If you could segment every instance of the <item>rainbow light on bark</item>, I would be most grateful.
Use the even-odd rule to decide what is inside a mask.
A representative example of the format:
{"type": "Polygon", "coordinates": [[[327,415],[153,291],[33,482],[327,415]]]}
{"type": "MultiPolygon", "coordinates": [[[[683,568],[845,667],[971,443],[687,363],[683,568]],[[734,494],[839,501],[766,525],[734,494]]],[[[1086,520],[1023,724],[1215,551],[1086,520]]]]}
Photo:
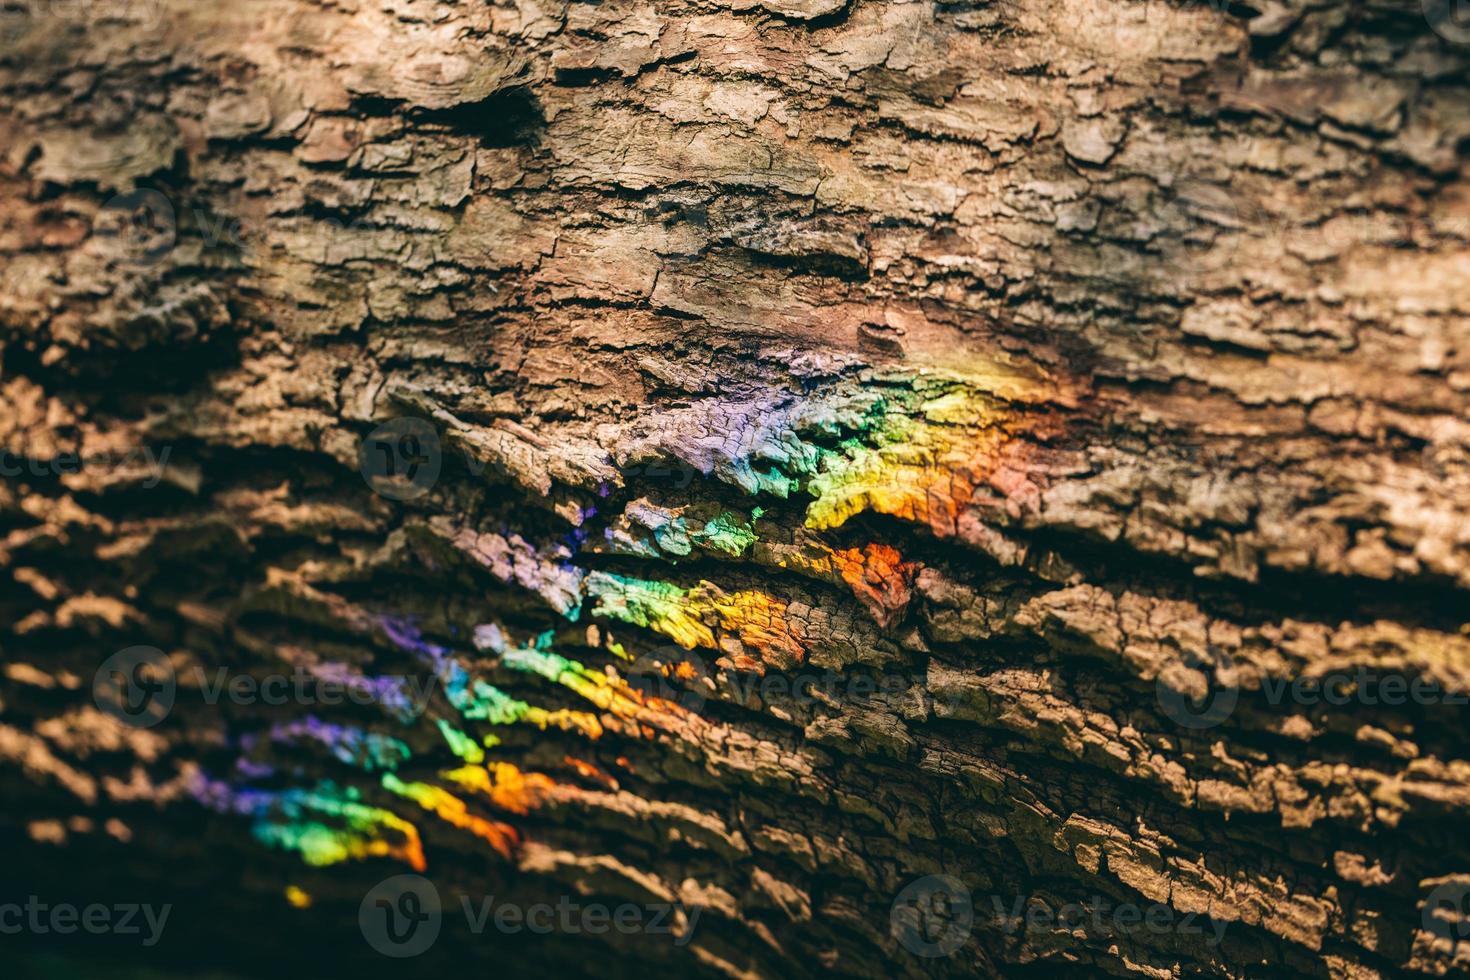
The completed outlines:
{"type": "MultiPolygon", "coordinates": [[[[683,709],[664,700],[646,695],[628,684],[624,679],[591,669],[550,649],[551,633],[544,633],[533,644],[519,647],[510,645],[501,638],[492,646],[501,656],[501,664],[510,669],[541,676],[573,691],[600,709],[618,718],[628,720],[654,720],[661,714],[683,714],[683,709]]],[[[593,738],[602,735],[600,730],[593,738]]]]}
{"type": "Polygon", "coordinates": [[[917,566],[904,561],[896,549],[886,544],[871,543],[861,548],[834,549],[819,542],[813,542],[803,549],[794,549],[778,558],[779,566],[801,570],[808,574],[844,584],[869,611],[880,625],[889,626],[901,619],[911,600],[913,581],[917,566]]]}
{"type": "Polygon", "coordinates": [[[636,425],[619,451],[631,463],[659,457],[677,457],[703,473],[750,493],[787,498],[802,490],[812,498],[804,516],[808,529],[833,530],[867,509],[924,525],[940,536],[955,535],[963,513],[977,502],[977,493],[989,484],[1003,498],[1027,493],[1024,476],[1030,444],[1021,435],[1046,435],[1051,424],[1046,413],[1028,413],[1027,404],[1052,400],[1069,405],[1070,395],[1039,380],[989,365],[961,371],[872,372],[800,396],[781,389],[738,400],[715,397],[654,415],[636,425]]]}
{"type": "Polygon", "coordinates": [[[391,773],[383,773],[382,788],[413,801],[451,825],[466,830],[487,843],[503,857],[509,860],[520,840],[519,833],[510,825],[473,814],[465,802],[441,787],[421,782],[405,782],[391,773]]]}
{"type": "MultiPolygon", "coordinates": [[[[796,572],[852,593],[882,627],[894,627],[906,614],[918,568],[885,543],[853,541],[852,518],[867,511],[915,523],[940,536],[958,535],[989,506],[1013,507],[1036,493],[1034,452],[1055,425],[1048,401],[1066,407],[1070,398],[1032,377],[972,365],[966,370],[873,371],[805,389],[699,399],[636,421],[613,452],[620,467],[673,458],[753,496],[805,499],[801,529],[764,541],[759,523],[774,505],[731,507],[714,494],[631,499],[605,516],[606,528],[589,525],[559,538],[531,542],[507,527],[463,527],[435,517],[430,528],[498,579],[539,595],[562,621],[611,620],[660,633],[682,648],[718,650],[736,670],[790,669],[825,651],[823,608],[809,601],[797,617],[786,599],[759,589],[722,587],[705,579],[685,586],[655,578],[591,570],[582,559],[594,553],[639,561],[738,560],[796,572]],[[829,534],[844,526],[849,540],[839,544],[829,534]]],[[[407,619],[370,613],[335,595],[309,590],[353,629],[385,635],[426,669],[436,684],[431,706],[414,702],[403,678],[375,678],[387,722],[436,728],[443,745],[416,760],[405,741],[392,736],[310,718],[274,726],[264,738],[244,738],[233,782],[280,779],[268,758],[254,758],[273,743],[315,741],[352,772],[375,774],[364,789],[324,781],[311,789],[241,788],[201,778],[198,798],[216,809],[251,816],[258,840],[299,853],[311,865],[386,856],[422,870],[427,862],[417,827],[403,816],[367,801],[364,791],[402,799],[478,839],[503,858],[513,859],[523,835],[515,826],[474,811],[475,802],[518,817],[550,802],[584,802],[593,791],[490,757],[502,740],[485,727],[557,728],[597,741],[611,731],[620,737],[649,738],[714,725],[691,711],[635,689],[613,668],[590,668],[553,650],[551,632],[515,644],[493,623],[474,627],[474,653],[430,642],[407,619]],[[585,700],[593,710],[542,707],[514,696],[472,671],[477,660],[489,667],[551,682],[585,700]]],[[[587,761],[564,757],[573,777],[613,791],[617,782],[587,761]]],[[[625,661],[636,658],[609,636],[599,645],[625,661]]],[[[590,505],[580,512],[583,525],[599,516],[590,505]]],[[[326,664],[318,672],[357,670],[326,664]]]]}
{"type": "Polygon", "coordinates": [[[444,773],[445,777],[466,789],[486,797],[497,807],[512,813],[523,815],[542,805],[557,787],[555,781],[542,773],[525,773],[511,763],[497,762],[488,766],[467,766],[444,773]]]}
{"type": "MultiPolygon", "coordinates": [[[[278,776],[274,768],[252,757],[266,746],[312,740],[325,746],[333,757],[356,770],[377,774],[377,788],[412,802],[431,815],[480,839],[504,859],[512,860],[523,837],[511,824],[475,813],[469,800],[442,785],[401,775],[415,760],[408,744],[392,736],[308,717],[272,727],[263,738],[250,734],[237,740],[242,749],[233,783],[199,777],[194,796],[211,809],[251,816],[254,836],[264,844],[297,852],[311,866],[382,857],[401,860],[421,871],[427,864],[417,825],[393,811],[366,802],[361,788],[324,782],[312,789],[255,788],[236,784],[278,776]]],[[[549,631],[523,646],[511,643],[497,625],[484,624],[474,632],[478,648],[496,655],[503,668],[550,680],[586,699],[610,718],[638,721],[619,730],[634,737],[653,737],[641,722],[658,722],[683,713],[682,708],[641,694],[619,678],[587,667],[552,650],[549,631]]],[[[596,740],[605,732],[598,715],[566,709],[549,710],[528,704],[471,675],[453,650],[427,641],[408,623],[394,620],[389,634],[402,648],[414,651],[431,663],[447,702],[458,711],[463,725],[557,724],[596,740]]],[[[487,751],[500,743],[493,733],[478,740],[460,725],[439,717],[433,720],[446,748],[462,765],[437,772],[436,778],[506,813],[524,815],[553,797],[574,802],[588,791],[560,784],[544,773],[524,772],[509,762],[487,759],[487,751]]],[[[387,705],[387,720],[405,723],[398,711],[387,705]]],[[[589,767],[568,764],[579,776],[589,767]]]]}
{"type": "Polygon", "coordinates": [[[758,650],[764,662],[787,668],[805,660],[806,648],[786,618],[787,603],[766,593],[750,589],[728,593],[705,581],[690,590],[665,582],[638,579],[594,571],[586,581],[589,594],[598,600],[593,616],[606,616],[662,633],[686,649],[697,647],[720,649],[719,634],[733,634],[744,646],[758,650]]]}
{"type": "Polygon", "coordinates": [[[995,400],[960,387],[936,393],[931,386],[915,384],[914,388],[872,398],[854,437],[844,441],[838,450],[822,450],[820,470],[809,481],[808,490],[815,499],[807,508],[806,525],[816,530],[836,528],[864,509],[927,525],[938,535],[955,534],[959,512],[973,501],[974,494],[995,467],[1001,451],[1011,437],[1003,426],[1005,408],[995,400]]]}
{"type": "MultiPolygon", "coordinates": [[[[381,769],[391,770],[412,756],[406,743],[396,738],[343,725],[327,723],[311,715],[300,720],[273,726],[268,733],[270,741],[277,743],[308,739],[318,742],[328,748],[338,760],[370,772],[381,769]]],[[[241,741],[247,749],[254,741],[253,737],[241,741]]]]}
{"type": "Polygon", "coordinates": [[[194,788],[194,797],[212,809],[249,816],[254,819],[253,835],[264,844],[298,852],[308,865],[319,866],[374,857],[398,858],[417,870],[424,870],[427,865],[417,827],[390,811],[366,804],[357,788],[325,782],[310,790],[294,788],[280,790],[236,789],[222,782],[199,777],[194,788]]]}

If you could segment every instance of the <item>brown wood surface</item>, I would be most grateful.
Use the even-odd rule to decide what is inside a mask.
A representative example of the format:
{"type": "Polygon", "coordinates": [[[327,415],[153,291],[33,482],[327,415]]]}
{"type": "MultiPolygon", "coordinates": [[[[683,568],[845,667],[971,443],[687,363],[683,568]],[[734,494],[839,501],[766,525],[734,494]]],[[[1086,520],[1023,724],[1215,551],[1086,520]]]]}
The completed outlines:
{"type": "MultiPolygon", "coordinates": [[[[1147,0],[576,2],[18,0],[0,24],[0,527],[0,821],[53,881],[164,890],[203,919],[246,915],[210,948],[244,956],[353,929],[362,887],[404,868],[381,858],[316,867],[253,838],[249,819],[199,805],[200,779],[232,780],[241,737],[315,713],[305,705],[204,704],[192,668],[268,673],[345,663],[375,676],[425,671],[398,622],[530,705],[597,718],[597,737],[572,724],[460,725],[501,739],[490,759],[545,778],[516,799],[463,793],[471,817],[513,830],[511,845],[401,798],[315,744],[273,743],[259,755],[297,785],[330,778],[418,827],[430,876],[445,895],[577,893],[699,910],[683,945],[578,937],[509,953],[496,969],[616,975],[1439,976],[1470,966],[1470,706],[1470,332],[1470,34],[1435,1],[1175,3],[1147,0]],[[174,711],[150,729],[123,724],[93,703],[97,664],[134,644],[161,649],[181,679],[174,711]],[[917,956],[894,928],[904,887],[934,874],[961,881],[975,905],[962,945],[947,956],[917,956]],[[439,447],[426,491],[377,493],[362,474],[363,442],[395,417],[425,419],[439,447]],[[1077,924],[1011,928],[994,910],[1023,898],[1048,909],[1101,898],[1198,918],[1204,933],[1077,924]],[[503,654],[541,637],[637,705],[592,702],[566,683],[507,670],[503,654]],[[643,625],[629,579],[677,586],[683,611],[643,625]],[[786,697],[771,677],[840,678],[822,697],[786,697]],[[722,548],[708,522],[733,513],[754,543],[722,548]],[[1363,693],[1390,674],[1420,687],[1399,705],[1363,693]],[[1310,693],[1321,677],[1355,677],[1336,705],[1310,693]],[[287,884],[312,895],[311,909],[286,908],[287,884]]],[[[443,698],[409,725],[351,705],[328,715],[412,746],[412,778],[444,787],[443,698]]],[[[444,969],[483,970],[489,944],[448,940],[444,969]]]]}

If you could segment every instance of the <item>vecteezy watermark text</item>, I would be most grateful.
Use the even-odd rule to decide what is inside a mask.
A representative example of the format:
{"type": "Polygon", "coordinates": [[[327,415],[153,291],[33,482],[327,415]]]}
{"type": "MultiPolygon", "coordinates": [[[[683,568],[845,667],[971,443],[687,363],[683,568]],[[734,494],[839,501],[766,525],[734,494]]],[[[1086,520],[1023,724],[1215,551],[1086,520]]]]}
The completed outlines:
{"type": "Polygon", "coordinates": [[[987,900],[1005,932],[1013,933],[1023,928],[1030,931],[1044,931],[1084,929],[1089,935],[1098,937],[1141,932],[1201,936],[1207,945],[1217,946],[1223,938],[1228,922],[1213,920],[1192,912],[1183,912],[1166,903],[1144,903],[1118,902],[1101,895],[1090,896],[1084,901],[1066,902],[1054,908],[1036,897],[1016,896],[1008,902],[1000,896],[990,895],[987,900]]]}
{"type": "MultiPolygon", "coordinates": [[[[380,424],[364,437],[358,447],[358,468],[370,488],[385,498],[401,501],[413,500],[429,492],[437,482],[444,467],[445,451],[438,429],[427,419],[411,416],[402,416],[380,424]]],[[[695,478],[696,470],[685,462],[674,462],[667,465],[654,461],[620,467],[618,472],[624,480],[667,484],[676,489],[687,487],[695,478]]],[[[501,467],[462,445],[459,451],[465,470],[474,476],[501,472],[501,467]]]]}
{"type": "Polygon", "coordinates": [[[498,932],[514,934],[524,931],[537,935],[562,934],[604,934],[614,931],[628,935],[640,933],[670,935],[673,945],[683,947],[689,940],[700,910],[673,903],[621,903],[610,905],[595,902],[583,903],[563,894],[553,903],[546,902],[527,905],[497,901],[494,896],[486,896],[473,903],[469,897],[461,897],[461,905],[472,932],[479,934],[491,925],[498,932]],[[683,932],[676,931],[676,913],[683,910],[689,925],[683,932]]]}
{"type": "Polygon", "coordinates": [[[0,449],[0,477],[17,477],[25,475],[44,477],[77,474],[89,469],[127,470],[141,467],[150,474],[141,484],[147,488],[154,488],[162,480],[172,448],[165,445],[156,451],[153,447],[140,447],[121,453],[112,452],[89,454],[65,452],[44,456],[16,453],[6,449],[0,449]]]}
{"type": "Polygon", "coordinates": [[[1141,933],[1199,936],[1206,945],[1216,946],[1222,941],[1228,923],[1178,909],[1165,903],[1120,902],[1102,895],[1093,895],[1079,901],[1048,901],[1036,895],[988,895],[977,901],[966,884],[949,875],[928,875],[909,883],[899,892],[890,909],[890,933],[909,953],[928,958],[950,956],[970,939],[977,917],[985,914],[1001,932],[1081,930],[1094,939],[1141,933]]]}
{"type": "Polygon", "coordinates": [[[19,4],[0,7],[0,42],[18,42],[34,29],[45,23],[64,23],[79,29],[85,26],[111,21],[127,21],[150,28],[158,27],[163,21],[165,0],[23,0],[19,4]]]}
{"type": "MultiPolygon", "coordinates": [[[[554,901],[525,904],[499,900],[493,895],[476,899],[461,895],[458,905],[468,931],[477,936],[490,929],[503,934],[562,935],[646,934],[669,937],[673,945],[682,947],[691,940],[701,909],[676,903],[620,903],[613,905],[585,901],[564,894],[554,901]]],[[[359,908],[359,923],[364,940],[377,952],[395,958],[413,957],[430,949],[447,923],[444,908],[434,883],[421,875],[403,874],[379,882],[365,896],[359,908]]]]}
{"type": "MultiPolygon", "coordinates": [[[[199,692],[205,704],[268,705],[336,706],[345,704],[385,706],[401,717],[416,718],[425,711],[437,680],[431,675],[387,675],[374,677],[293,667],[290,673],[244,674],[220,666],[209,670],[195,665],[184,672],[184,680],[199,692]]],[[[175,703],[180,678],[166,655],[156,647],[134,645],[111,656],[97,669],[93,684],[94,700],[100,709],[133,727],[151,727],[165,719],[175,703]]]]}
{"type": "MultiPolygon", "coordinates": [[[[1271,706],[1290,704],[1304,707],[1327,706],[1398,707],[1410,704],[1422,706],[1470,706],[1470,693],[1450,690],[1431,678],[1376,671],[1361,663],[1350,669],[1292,678],[1262,676],[1259,694],[1271,706]]],[[[1226,652],[1215,649],[1215,663],[1199,668],[1207,679],[1205,691],[1184,691],[1171,679],[1161,674],[1157,682],[1157,699],[1163,714],[1184,728],[1203,729],[1220,725],[1234,713],[1243,691],[1234,679],[1234,662],[1226,652]]]]}
{"type": "MultiPolygon", "coordinates": [[[[735,703],[758,707],[810,708],[818,704],[834,706],[853,701],[900,698],[921,691],[938,707],[953,710],[963,699],[963,691],[956,690],[947,698],[924,686],[922,680],[901,672],[872,674],[855,671],[844,672],[829,670],[803,670],[790,674],[770,670],[761,674],[730,671],[722,675],[720,688],[735,703]]],[[[700,711],[715,688],[707,661],[694,651],[669,644],[639,656],[624,671],[629,686],[643,694],[679,705],[689,711],[700,711]]]]}
{"type": "Polygon", "coordinates": [[[157,945],[172,909],[171,903],[155,907],[145,903],[89,904],[82,906],[66,903],[45,903],[38,896],[30,895],[24,903],[13,902],[0,904],[0,935],[15,935],[27,932],[38,935],[71,935],[79,931],[94,935],[111,934],[126,936],[141,936],[141,943],[145,948],[157,945]]]}
{"type": "MultiPolygon", "coordinates": [[[[183,244],[192,244],[206,252],[221,251],[240,252],[253,247],[268,247],[267,225],[249,225],[241,219],[211,212],[201,207],[185,207],[161,191],[151,187],[139,187],[109,198],[98,210],[93,223],[94,237],[111,259],[128,266],[143,269],[158,265],[183,244]]],[[[360,217],[346,222],[333,218],[322,218],[309,221],[305,233],[324,244],[349,240],[355,235],[374,232],[376,226],[360,217]]]]}

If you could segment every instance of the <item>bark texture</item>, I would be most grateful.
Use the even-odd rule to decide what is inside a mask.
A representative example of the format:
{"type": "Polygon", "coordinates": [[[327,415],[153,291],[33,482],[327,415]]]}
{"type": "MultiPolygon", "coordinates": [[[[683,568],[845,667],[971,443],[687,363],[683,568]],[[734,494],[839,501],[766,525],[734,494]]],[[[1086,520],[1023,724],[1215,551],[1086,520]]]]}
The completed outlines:
{"type": "Polygon", "coordinates": [[[508,969],[730,975],[1439,976],[1470,966],[1470,708],[1452,704],[1470,690],[1470,37],[1420,3],[1286,0],[1228,6],[1116,0],[609,2],[392,0],[60,3],[18,0],[0,21],[0,430],[9,470],[0,485],[3,825],[53,881],[163,889],[242,958],[265,936],[351,960],[358,898],[384,875],[422,868],[445,896],[580,894],[699,910],[683,945],[644,937],[444,938],[428,956],[462,970],[511,942],[508,969]],[[126,725],[93,703],[93,674],[107,656],[138,645],[161,649],[178,683],[173,711],[151,728],[126,725]],[[974,924],[949,956],[917,956],[902,943],[894,901],[912,880],[942,873],[973,890],[974,924]],[[991,898],[1056,907],[1097,899],[1170,907],[1225,930],[1218,944],[1179,931],[1008,924],[991,898]],[[372,705],[208,703],[214,671],[368,679],[386,693],[372,705]],[[1435,703],[1309,703],[1280,685],[1335,674],[1417,680],[1435,703]],[[393,699],[411,681],[435,685],[422,712],[393,699]]]}

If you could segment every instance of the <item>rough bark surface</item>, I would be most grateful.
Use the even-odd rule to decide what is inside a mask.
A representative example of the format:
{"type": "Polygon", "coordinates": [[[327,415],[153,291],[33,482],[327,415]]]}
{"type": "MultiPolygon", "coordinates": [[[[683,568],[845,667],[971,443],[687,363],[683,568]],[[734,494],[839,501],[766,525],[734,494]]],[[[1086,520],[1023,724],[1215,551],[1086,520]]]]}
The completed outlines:
{"type": "Polygon", "coordinates": [[[1300,0],[1231,6],[1102,0],[909,3],[788,0],[656,4],[394,0],[78,3],[18,0],[0,18],[0,432],[9,469],[0,486],[0,771],[6,832],[30,841],[19,863],[76,887],[160,888],[188,911],[233,956],[287,933],[351,961],[358,898],[384,875],[422,868],[445,896],[580,894],[699,910],[682,944],[616,935],[526,941],[447,934],[428,956],[461,970],[510,942],[509,972],[547,968],[749,976],[926,974],[1378,977],[1463,972],[1470,960],[1462,898],[1470,888],[1470,708],[1453,705],[1470,687],[1470,42],[1413,3],[1300,0]],[[150,728],[127,725],[94,704],[92,677],[105,657],[135,645],[161,649],[178,681],[174,710],[150,728]],[[892,927],[905,885],[941,873],[964,883],[976,902],[968,939],[948,956],[915,956],[892,927]],[[1014,928],[991,898],[1055,908],[1100,897],[1196,915],[1224,938],[1077,924],[1014,928]],[[232,673],[369,679],[387,694],[368,706],[211,702],[203,679],[232,673]],[[1279,696],[1282,683],[1351,673],[1360,694],[1336,704],[1279,696]],[[1415,679],[1436,703],[1366,704],[1363,676],[1415,679]],[[435,685],[422,713],[392,701],[408,681],[435,685]]]}

